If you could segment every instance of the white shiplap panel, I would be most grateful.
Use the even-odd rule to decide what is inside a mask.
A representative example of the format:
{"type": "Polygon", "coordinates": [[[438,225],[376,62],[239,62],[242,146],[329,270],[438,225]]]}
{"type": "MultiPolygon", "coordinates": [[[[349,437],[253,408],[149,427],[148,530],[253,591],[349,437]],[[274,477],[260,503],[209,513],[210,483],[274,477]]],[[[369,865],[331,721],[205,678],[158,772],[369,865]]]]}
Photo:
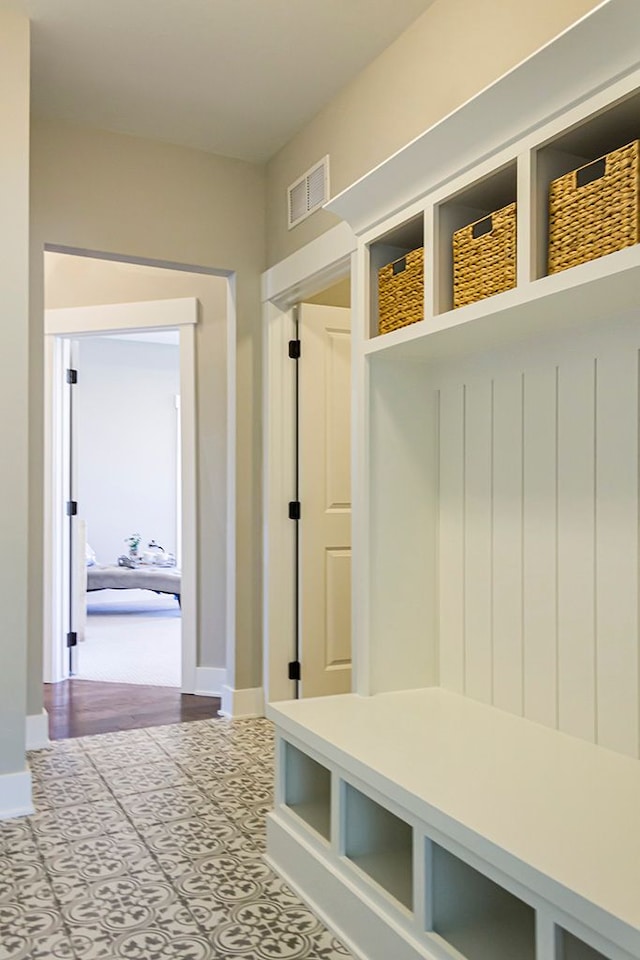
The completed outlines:
{"type": "Polygon", "coordinates": [[[492,518],[491,487],[492,423],[492,381],[488,380],[469,382],[465,388],[465,566],[464,574],[465,598],[465,691],[468,696],[488,703],[492,702],[493,669],[492,665],[491,606],[492,595],[491,586],[492,550],[491,524],[492,518]]]}
{"type": "Polygon", "coordinates": [[[439,476],[440,505],[439,514],[439,623],[440,645],[440,685],[460,694],[464,689],[464,399],[464,386],[456,384],[443,387],[439,397],[439,453],[440,457],[439,476]]]}
{"type": "Polygon", "coordinates": [[[520,715],[523,709],[522,587],[522,490],[523,486],[522,459],[522,407],[523,375],[516,371],[500,377],[494,381],[493,409],[493,702],[495,706],[520,715]]]}
{"type": "Polygon", "coordinates": [[[596,486],[596,592],[597,740],[602,746],[638,757],[638,731],[638,351],[625,348],[605,353],[598,360],[596,421],[597,453],[596,486]]]}
{"type": "Polygon", "coordinates": [[[558,676],[559,728],[564,732],[589,740],[595,740],[596,717],[595,712],[595,420],[594,413],[595,399],[596,361],[588,356],[566,359],[559,368],[558,389],[558,676]]]}
{"type": "Polygon", "coordinates": [[[553,727],[557,726],[557,633],[556,610],[556,562],[557,540],[556,517],[556,422],[557,410],[555,365],[550,365],[529,370],[525,375],[523,405],[523,573],[524,615],[523,619],[524,687],[524,714],[529,719],[553,727]]]}

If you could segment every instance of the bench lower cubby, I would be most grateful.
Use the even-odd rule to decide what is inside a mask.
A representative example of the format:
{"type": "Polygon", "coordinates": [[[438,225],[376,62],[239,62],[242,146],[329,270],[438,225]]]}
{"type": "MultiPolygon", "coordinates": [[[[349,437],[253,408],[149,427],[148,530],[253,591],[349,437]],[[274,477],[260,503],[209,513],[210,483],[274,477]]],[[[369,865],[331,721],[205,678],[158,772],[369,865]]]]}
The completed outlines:
{"type": "MultiPolygon", "coordinates": [[[[432,747],[412,754],[410,742],[395,750],[387,732],[372,730],[369,701],[398,696],[400,701],[376,706],[401,736],[411,729],[421,730],[431,708],[410,699],[403,704],[416,715],[400,718],[401,694],[373,698],[331,698],[333,705],[305,702],[269,707],[278,735],[276,804],[268,818],[267,856],[275,868],[315,910],[358,959],[371,960],[639,960],[640,926],[586,898],[583,891],[542,872],[535,856],[524,860],[521,849],[510,849],[514,828],[522,818],[523,848],[538,849],[529,824],[539,822],[540,844],[556,844],[551,860],[580,853],[574,828],[568,820],[565,834],[544,837],[545,826],[563,826],[557,810],[572,810],[571,797],[560,798],[544,787],[530,797],[537,810],[508,812],[523,784],[507,799],[495,771],[469,768],[468,796],[460,800],[457,792],[464,772],[447,736],[444,755],[438,759],[432,747]],[[324,717],[332,711],[346,710],[344,727],[324,717]],[[461,814],[475,810],[473,830],[461,814]],[[428,773],[423,777],[414,772],[423,764],[428,773]],[[371,752],[363,744],[373,737],[371,752]],[[442,802],[448,795],[451,809],[442,802]]],[[[521,722],[522,750],[535,757],[535,738],[553,736],[553,732],[505,715],[482,715],[488,708],[436,690],[427,692],[441,723],[451,723],[459,743],[488,721],[510,739],[510,760],[514,756],[521,722]]],[[[592,756],[595,766],[588,776],[614,776],[620,759],[620,788],[634,785],[635,768],[606,750],[604,758],[580,742],[575,759],[583,766],[592,756]]],[[[558,747],[571,763],[572,739],[564,737],[558,747]]],[[[620,861],[620,870],[633,876],[639,866],[620,861]]],[[[584,855],[575,870],[588,869],[591,857],[584,855]]],[[[604,877],[613,868],[601,857],[604,877]]],[[[593,798],[585,794],[582,802],[588,807],[593,798]]],[[[505,745],[495,741],[492,747],[500,752],[505,745]]],[[[630,837],[630,858],[637,837],[630,837]]],[[[632,891],[627,902],[635,910],[632,891]]],[[[587,809],[587,821],[597,811],[587,809]]]]}

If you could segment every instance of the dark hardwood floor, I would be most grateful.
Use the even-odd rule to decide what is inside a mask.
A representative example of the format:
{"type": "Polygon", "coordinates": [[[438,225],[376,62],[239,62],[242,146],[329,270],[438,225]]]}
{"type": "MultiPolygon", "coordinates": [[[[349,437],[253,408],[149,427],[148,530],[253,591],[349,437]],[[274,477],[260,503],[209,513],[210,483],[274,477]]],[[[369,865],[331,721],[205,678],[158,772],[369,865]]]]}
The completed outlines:
{"type": "Polygon", "coordinates": [[[44,705],[49,715],[50,738],[55,740],[216,717],[221,704],[220,699],[182,694],[175,688],[159,687],[80,680],[68,680],[57,684],[44,684],[44,705]]]}

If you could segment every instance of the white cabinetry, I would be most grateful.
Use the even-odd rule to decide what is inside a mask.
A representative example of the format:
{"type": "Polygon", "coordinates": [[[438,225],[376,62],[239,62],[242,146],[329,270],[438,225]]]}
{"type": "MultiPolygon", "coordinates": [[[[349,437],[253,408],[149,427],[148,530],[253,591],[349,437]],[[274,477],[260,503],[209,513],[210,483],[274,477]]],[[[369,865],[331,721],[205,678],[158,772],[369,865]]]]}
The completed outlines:
{"type": "Polygon", "coordinates": [[[360,239],[354,288],[355,478],[355,691],[354,695],[270,706],[280,736],[277,803],[269,822],[269,857],[352,946],[368,959],[629,960],[640,957],[640,671],[638,608],[640,245],[546,277],[547,185],[560,174],[640,136],[640,4],[611,0],[331,202],[329,207],[349,221],[360,239]],[[452,310],[451,231],[515,200],[518,220],[517,287],[489,299],[452,310]],[[377,269],[422,244],[425,251],[425,319],[389,334],[377,335],[377,269]]]}

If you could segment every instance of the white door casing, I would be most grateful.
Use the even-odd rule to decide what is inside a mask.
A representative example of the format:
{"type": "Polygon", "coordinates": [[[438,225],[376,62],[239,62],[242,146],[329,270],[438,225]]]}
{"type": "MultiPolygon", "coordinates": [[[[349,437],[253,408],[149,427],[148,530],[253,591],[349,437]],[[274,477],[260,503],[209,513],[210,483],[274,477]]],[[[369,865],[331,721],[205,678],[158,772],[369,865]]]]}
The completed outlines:
{"type": "MultiPolygon", "coordinates": [[[[295,683],[288,679],[288,664],[293,658],[295,648],[294,585],[294,524],[288,517],[288,502],[295,498],[294,445],[294,363],[288,356],[288,341],[296,335],[291,310],[298,303],[321,292],[350,273],[356,245],[354,234],[346,223],[341,223],[266,271],[262,278],[262,294],[264,309],[263,355],[264,359],[263,395],[264,476],[263,613],[263,670],[265,702],[274,702],[295,697],[295,683]]],[[[359,469],[360,445],[356,437],[351,462],[359,469]]],[[[363,572],[353,575],[356,594],[363,572]]],[[[356,616],[352,625],[353,630],[363,629],[356,616]]],[[[352,291],[352,310],[355,298],[361,296],[360,291],[352,291]]],[[[363,560],[361,556],[353,561],[360,569],[363,560]]],[[[352,332],[352,339],[361,337],[358,330],[352,332]]],[[[354,660],[354,669],[361,669],[354,660]]]]}
{"type": "Polygon", "coordinates": [[[345,693],[351,691],[351,465],[350,461],[351,339],[350,310],[343,308],[301,304],[298,333],[301,344],[299,367],[299,462],[301,514],[300,529],[300,598],[301,694],[306,697],[345,693]]]}

